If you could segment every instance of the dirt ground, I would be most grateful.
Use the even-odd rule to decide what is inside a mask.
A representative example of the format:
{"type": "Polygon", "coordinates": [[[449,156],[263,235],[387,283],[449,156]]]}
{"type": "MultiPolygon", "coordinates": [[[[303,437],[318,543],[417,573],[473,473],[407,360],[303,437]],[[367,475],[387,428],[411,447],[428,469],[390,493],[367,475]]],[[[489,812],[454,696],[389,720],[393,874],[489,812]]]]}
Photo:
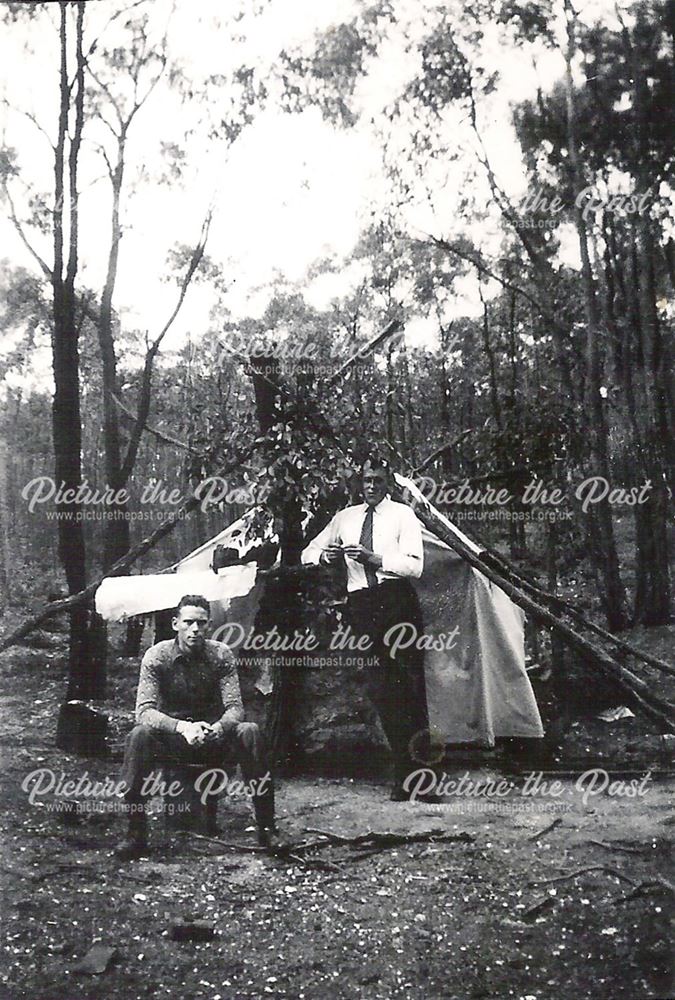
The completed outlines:
{"type": "MultiPolygon", "coordinates": [[[[280,781],[277,810],[283,832],[296,843],[320,842],[313,848],[300,847],[295,857],[270,857],[167,832],[160,814],[153,817],[149,857],[123,866],[109,855],[124,830],[124,817],[91,812],[69,827],[48,793],[32,806],[21,784],[35,768],[49,768],[70,778],[117,776],[117,760],[71,757],[54,748],[56,716],[64,688],[61,655],[53,650],[21,647],[0,657],[2,684],[2,907],[0,998],[44,1000],[174,998],[405,998],[558,1000],[666,997],[673,995],[669,928],[673,900],[670,853],[672,783],[659,732],[637,719],[577,724],[570,737],[575,753],[559,765],[560,794],[527,795],[528,761],[515,767],[491,755],[450,759],[444,766],[449,778],[507,783],[505,796],[448,795],[443,806],[390,802],[386,784],[304,777],[280,781]],[[325,844],[317,830],[350,837],[371,832],[423,835],[424,839],[399,844],[325,844]],[[212,920],[216,934],[210,942],[172,941],[171,926],[182,917],[212,920]],[[80,975],[73,968],[96,941],[117,951],[106,972],[80,975]],[[584,797],[578,775],[590,767],[611,769],[614,791],[584,797]],[[630,770],[617,774],[618,759],[630,770]]],[[[232,797],[221,800],[219,817],[225,841],[250,847],[255,844],[248,803],[232,797]]],[[[109,702],[118,739],[128,727],[137,665],[130,662],[112,676],[109,702]]]]}

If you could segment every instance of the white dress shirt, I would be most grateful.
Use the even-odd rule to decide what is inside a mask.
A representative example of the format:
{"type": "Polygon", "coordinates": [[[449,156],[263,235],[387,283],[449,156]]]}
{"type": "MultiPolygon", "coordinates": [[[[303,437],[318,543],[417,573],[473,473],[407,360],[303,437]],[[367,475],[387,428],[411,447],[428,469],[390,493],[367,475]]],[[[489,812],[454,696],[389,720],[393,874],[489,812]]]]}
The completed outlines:
{"type": "MultiPolygon", "coordinates": [[[[382,557],[382,565],[376,569],[378,584],[384,580],[405,577],[420,578],[423,568],[423,547],[421,525],[412,509],[405,505],[393,501],[387,496],[373,509],[373,542],[372,551],[382,557]]],[[[301,554],[302,564],[318,564],[325,549],[329,544],[348,545],[359,545],[368,504],[363,503],[340,510],[325,528],[309,544],[301,554]]],[[[362,564],[344,555],[347,571],[347,588],[349,592],[367,588],[366,574],[362,564]]]]}

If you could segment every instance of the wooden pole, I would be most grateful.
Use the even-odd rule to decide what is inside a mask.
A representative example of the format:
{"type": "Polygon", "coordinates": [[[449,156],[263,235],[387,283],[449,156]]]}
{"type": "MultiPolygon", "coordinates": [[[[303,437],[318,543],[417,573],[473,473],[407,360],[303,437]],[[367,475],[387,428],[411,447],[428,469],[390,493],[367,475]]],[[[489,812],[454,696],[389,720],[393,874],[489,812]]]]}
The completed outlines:
{"type": "Polygon", "coordinates": [[[564,598],[542,589],[521,574],[506,560],[494,551],[486,549],[482,557],[493,563],[498,572],[514,578],[522,588],[530,592],[532,596],[545,602],[550,610],[566,614],[582,626],[588,629],[606,641],[611,643],[624,652],[665,673],[675,676],[675,666],[638,648],[603,628],[598,624],[587,619],[564,598]]]}

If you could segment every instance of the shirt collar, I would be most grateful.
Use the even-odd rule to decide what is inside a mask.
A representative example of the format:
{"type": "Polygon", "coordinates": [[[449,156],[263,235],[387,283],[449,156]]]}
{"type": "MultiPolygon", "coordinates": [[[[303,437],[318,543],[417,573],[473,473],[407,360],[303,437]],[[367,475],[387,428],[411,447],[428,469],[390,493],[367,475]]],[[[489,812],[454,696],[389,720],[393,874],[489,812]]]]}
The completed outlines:
{"type": "Polygon", "coordinates": [[[171,662],[174,663],[179,659],[183,659],[187,662],[195,662],[199,660],[206,659],[207,655],[207,648],[205,645],[199,657],[193,657],[181,650],[178,641],[177,637],[173,640],[173,644],[171,650],[171,662]]]}
{"type": "MultiPolygon", "coordinates": [[[[373,508],[373,514],[378,513],[390,502],[391,502],[389,494],[386,494],[384,498],[373,508]]],[[[362,505],[362,509],[364,514],[366,513],[369,508],[368,504],[364,502],[362,505]]]]}

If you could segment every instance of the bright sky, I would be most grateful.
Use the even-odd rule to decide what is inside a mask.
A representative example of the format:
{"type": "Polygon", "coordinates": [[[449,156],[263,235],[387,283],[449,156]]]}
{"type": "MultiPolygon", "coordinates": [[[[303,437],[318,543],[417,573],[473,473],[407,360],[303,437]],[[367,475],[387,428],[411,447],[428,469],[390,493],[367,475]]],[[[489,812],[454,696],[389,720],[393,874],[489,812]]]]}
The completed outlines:
{"type": "MultiPolygon", "coordinates": [[[[308,269],[319,257],[347,258],[364,226],[386,208],[388,197],[380,145],[368,122],[418,71],[419,51],[406,47],[400,30],[389,39],[357,89],[357,102],[364,122],[351,130],[327,124],[314,108],[292,117],[273,109],[261,113],[230,150],[206,138],[205,119],[218,120],[219,104],[181,104],[175,93],[159,86],[138,116],[130,136],[128,177],[138,191],[123,207],[123,237],[115,304],[126,324],[152,333],[159,329],[174,303],[174,289],[163,281],[166,254],[176,243],[193,244],[209,203],[216,209],[207,252],[228,280],[225,304],[235,318],[262,314],[271,296],[273,282],[299,284],[312,304],[321,309],[363,279],[362,267],[352,266],[303,282],[308,269]],[[190,172],[178,183],[158,183],[161,142],[182,144],[190,129],[190,172]]],[[[183,62],[189,75],[201,79],[247,63],[269,70],[281,48],[311,47],[315,32],[342,21],[361,6],[359,0],[269,0],[258,17],[250,0],[242,0],[243,18],[227,25],[223,17],[237,6],[220,0],[177,0],[169,29],[169,53],[183,62]]],[[[503,185],[515,199],[526,194],[520,153],[508,119],[510,103],[533,95],[538,84],[546,91],[563,71],[561,56],[539,49],[532,60],[505,43],[497,27],[486,32],[484,60],[500,69],[501,84],[479,110],[487,150],[503,185]]],[[[406,211],[405,220],[412,234],[444,235],[457,231],[461,197],[469,196],[482,215],[468,230],[488,254],[498,252],[502,234],[485,179],[476,181],[475,142],[466,123],[449,113],[445,127],[458,159],[437,165],[437,174],[426,179],[432,192],[406,211]]],[[[0,98],[36,117],[54,138],[58,76],[57,5],[51,5],[52,26],[41,16],[27,28],[16,25],[0,34],[0,98]]],[[[97,289],[102,286],[109,233],[109,193],[94,143],[110,141],[103,127],[89,131],[82,177],[81,279],[97,289]]],[[[17,204],[24,207],[21,184],[49,190],[52,181],[49,145],[25,116],[6,114],[1,141],[18,148],[22,175],[15,187],[17,204]]],[[[194,341],[207,326],[213,300],[205,285],[193,288],[166,347],[177,347],[189,332],[194,341]]],[[[397,11],[406,36],[420,39],[437,0],[398,0],[397,11]]],[[[34,263],[5,217],[0,218],[0,237],[3,255],[30,268],[34,263]]],[[[459,283],[448,308],[455,314],[474,314],[480,306],[473,276],[459,283]]],[[[117,8],[117,3],[87,4],[88,43],[117,8]]],[[[152,27],[161,38],[172,3],[154,0],[152,27]]],[[[434,326],[419,319],[408,331],[413,342],[432,342],[434,326]]],[[[612,12],[613,1],[589,0],[581,13],[612,12]]],[[[114,24],[106,30],[110,45],[121,43],[127,36],[114,24]]],[[[30,237],[39,251],[49,260],[49,241],[33,232],[30,237]]],[[[564,241],[564,261],[576,265],[574,238],[564,241]]],[[[404,140],[393,134],[388,155],[404,140]]]]}

